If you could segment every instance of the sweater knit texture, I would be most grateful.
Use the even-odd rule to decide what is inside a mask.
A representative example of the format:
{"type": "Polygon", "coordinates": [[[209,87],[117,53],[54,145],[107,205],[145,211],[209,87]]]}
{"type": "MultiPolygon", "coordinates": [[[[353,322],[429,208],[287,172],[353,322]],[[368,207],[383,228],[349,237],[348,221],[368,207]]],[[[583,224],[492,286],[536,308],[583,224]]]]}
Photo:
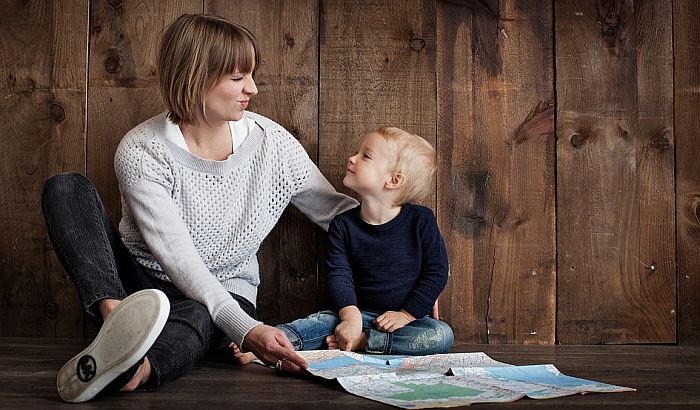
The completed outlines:
{"type": "Polygon", "coordinates": [[[446,249],[431,208],[408,203],[403,205],[398,215],[389,222],[379,225],[368,224],[360,217],[360,206],[349,210],[334,218],[329,228],[329,246],[327,260],[328,273],[327,290],[332,309],[337,312],[344,307],[354,305],[363,310],[381,314],[387,311],[405,310],[418,319],[429,314],[435,302],[445,286],[448,278],[448,259],[446,249]]]}
{"type": "Polygon", "coordinates": [[[164,113],[150,119],[132,129],[121,141],[115,156],[115,169],[122,197],[122,218],[119,227],[124,243],[135,258],[155,277],[172,282],[188,297],[206,305],[215,324],[240,346],[249,330],[261,323],[246,315],[229,292],[240,295],[255,304],[260,277],[256,254],[262,241],[274,227],[287,205],[291,202],[313,221],[325,229],[335,215],[358,204],[355,200],[336,192],[311,160],[299,142],[281,126],[258,114],[246,112],[245,116],[257,122],[243,143],[225,161],[204,160],[177,146],[169,136],[180,132],[179,127],[168,120],[164,113]]]}

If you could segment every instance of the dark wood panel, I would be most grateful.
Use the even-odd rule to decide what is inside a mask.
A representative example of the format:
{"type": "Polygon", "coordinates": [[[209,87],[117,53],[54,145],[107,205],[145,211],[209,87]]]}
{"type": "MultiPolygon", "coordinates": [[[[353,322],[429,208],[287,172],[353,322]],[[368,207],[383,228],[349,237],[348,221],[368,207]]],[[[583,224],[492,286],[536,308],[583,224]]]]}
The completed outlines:
{"type": "Polygon", "coordinates": [[[587,1],[560,1],[556,6],[557,135],[558,201],[558,310],[557,333],[559,342],[576,344],[670,342],[676,341],[676,293],[674,211],[673,91],[671,5],[671,1],[634,2],[603,1],[595,4],[587,1]]]}
{"type": "Polygon", "coordinates": [[[450,285],[441,300],[443,314],[455,327],[458,340],[470,342],[508,343],[553,343],[555,315],[555,263],[554,188],[552,3],[502,1],[498,2],[440,2],[438,9],[438,130],[441,159],[438,183],[438,215],[450,254],[451,268],[450,285]]]}
{"type": "Polygon", "coordinates": [[[700,38],[700,26],[697,21],[700,14],[700,3],[688,0],[677,0],[673,2],[674,40],[674,82],[676,177],[676,195],[678,298],[678,343],[700,345],[700,163],[697,158],[700,124],[700,67],[698,61],[700,38]]]}
{"type": "MultiPolygon", "coordinates": [[[[255,80],[260,93],[251,101],[251,111],[257,112],[270,118],[282,125],[300,141],[314,162],[318,161],[318,0],[307,0],[291,2],[280,0],[269,1],[251,0],[226,1],[220,0],[207,0],[205,7],[206,11],[226,18],[250,29],[259,41],[261,60],[258,64],[255,80]]],[[[261,272],[261,284],[258,295],[258,312],[261,319],[272,324],[290,321],[319,310],[317,281],[317,239],[322,231],[291,206],[283,215],[280,222],[264,242],[258,254],[261,272]]]]}
{"type": "Polygon", "coordinates": [[[55,256],[48,239],[40,206],[41,187],[46,179],[56,173],[66,171],[84,172],[85,150],[85,76],[87,60],[87,50],[84,40],[87,30],[87,1],[72,0],[57,4],[42,1],[14,2],[5,6],[0,16],[0,99],[0,209],[0,223],[3,227],[0,234],[0,335],[79,336],[82,322],[76,291],[55,256]]]}
{"type": "MultiPolygon", "coordinates": [[[[518,365],[551,363],[568,375],[636,388],[637,392],[578,395],[546,400],[523,399],[507,404],[491,404],[482,407],[490,409],[536,408],[619,409],[650,409],[697,408],[700,404],[697,392],[700,386],[700,350],[696,347],[658,346],[534,346],[512,345],[459,345],[454,351],[483,351],[497,360],[518,365]]],[[[236,366],[219,359],[209,358],[199,362],[195,368],[183,377],[163,387],[159,392],[127,393],[91,401],[86,405],[96,408],[138,408],[161,409],[232,407],[250,409],[308,409],[310,402],[323,409],[391,409],[391,407],[346,393],[337,383],[321,381],[317,378],[284,375],[258,365],[236,366]]],[[[74,404],[60,402],[55,386],[56,375],[63,363],[87,345],[86,340],[3,338],[0,342],[0,398],[6,408],[75,408],[74,404]]]]}
{"type": "Polygon", "coordinates": [[[113,165],[114,152],[121,138],[133,127],[164,110],[156,86],[156,71],[155,60],[160,37],[164,28],[183,13],[197,13],[202,11],[201,0],[172,0],[164,1],[152,0],[133,2],[95,0],[90,3],[90,55],[88,101],[87,175],[95,184],[114,223],[118,224],[121,213],[120,197],[113,165]]]}

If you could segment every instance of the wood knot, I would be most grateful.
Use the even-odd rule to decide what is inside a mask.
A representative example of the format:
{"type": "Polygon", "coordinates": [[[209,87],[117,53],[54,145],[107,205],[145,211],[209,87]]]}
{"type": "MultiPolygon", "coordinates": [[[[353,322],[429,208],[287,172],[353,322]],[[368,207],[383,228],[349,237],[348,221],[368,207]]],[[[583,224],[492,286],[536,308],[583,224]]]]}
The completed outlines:
{"type": "Polygon", "coordinates": [[[101,33],[102,27],[98,24],[92,27],[91,31],[93,34],[97,34],[101,33]]]}
{"type": "Polygon", "coordinates": [[[694,192],[689,195],[685,207],[685,218],[688,223],[692,226],[696,227],[700,227],[700,193],[694,192]]]}
{"type": "Polygon", "coordinates": [[[49,115],[52,120],[56,123],[60,123],[64,121],[65,119],[65,112],[63,108],[60,104],[54,102],[54,103],[49,104],[48,109],[49,115]]]}
{"type": "Polygon", "coordinates": [[[116,8],[117,7],[121,6],[121,0],[108,0],[108,3],[112,6],[116,8]]]}
{"type": "Polygon", "coordinates": [[[608,37],[615,37],[619,31],[621,23],[620,15],[616,13],[615,7],[612,4],[608,9],[606,16],[600,21],[603,36],[608,37]]]}
{"type": "Polygon", "coordinates": [[[576,132],[571,135],[570,141],[571,145],[575,148],[579,148],[584,145],[587,139],[588,139],[588,135],[576,132]]]}
{"type": "Polygon", "coordinates": [[[44,306],[44,311],[47,317],[51,319],[55,319],[58,315],[59,311],[58,305],[56,303],[52,302],[46,302],[44,306]]]}
{"type": "Polygon", "coordinates": [[[625,140],[629,140],[629,131],[624,128],[623,127],[618,125],[619,130],[619,134],[621,138],[625,140]]]}
{"type": "Polygon", "coordinates": [[[111,74],[117,74],[121,69],[122,64],[121,59],[116,49],[111,49],[107,51],[107,56],[104,61],[104,67],[107,72],[111,74]]]}
{"type": "Polygon", "coordinates": [[[654,148],[661,149],[667,149],[670,147],[670,143],[666,136],[658,136],[652,140],[650,145],[654,148]]]}
{"type": "Polygon", "coordinates": [[[291,36],[287,34],[285,34],[284,39],[285,37],[285,41],[287,45],[287,46],[292,47],[294,46],[295,42],[294,38],[291,36]]]}
{"type": "Polygon", "coordinates": [[[425,46],[426,42],[423,38],[419,38],[415,37],[417,38],[413,38],[410,40],[409,47],[414,51],[418,51],[422,50],[425,46]]]}

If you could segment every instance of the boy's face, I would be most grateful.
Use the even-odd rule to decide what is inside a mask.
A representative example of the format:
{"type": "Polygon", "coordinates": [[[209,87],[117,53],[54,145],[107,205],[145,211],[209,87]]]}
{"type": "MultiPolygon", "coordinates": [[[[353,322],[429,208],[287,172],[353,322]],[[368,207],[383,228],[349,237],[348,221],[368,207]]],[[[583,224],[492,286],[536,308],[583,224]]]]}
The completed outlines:
{"type": "Polygon", "coordinates": [[[364,137],[358,152],[349,158],[346,167],[346,174],[343,180],[344,185],[364,197],[372,196],[377,197],[382,193],[385,185],[392,177],[391,169],[395,163],[397,154],[395,144],[389,142],[379,134],[371,133],[364,137]]]}

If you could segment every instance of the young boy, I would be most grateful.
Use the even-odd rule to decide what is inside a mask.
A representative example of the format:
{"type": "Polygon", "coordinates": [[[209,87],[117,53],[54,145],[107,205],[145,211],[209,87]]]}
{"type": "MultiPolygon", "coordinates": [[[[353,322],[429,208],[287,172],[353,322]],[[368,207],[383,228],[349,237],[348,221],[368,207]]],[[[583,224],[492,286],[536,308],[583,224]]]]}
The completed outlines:
{"type": "MultiPolygon", "coordinates": [[[[365,136],[357,153],[348,159],[343,184],[361,196],[361,205],[337,215],[329,225],[329,247],[326,261],[328,270],[327,291],[332,310],[320,312],[277,327],[283,330],[296,350],[311,350],[325,348],[338,348],[348,351],[358,350],[378,354],[423,355],[448,352],[453,342],[453,333],[448,325],[429,316],[439,295],[445,287],[448,275],[448,257],[433,212],[428,208],[413,204],[430,192],[430,184],[436,168],[436,157],[434,148],[424,139],[397,128],[390,127],[379,129],[365,136]]],[[[250,362],[244,356],[235,348],[234,353],[240,363],[250,362]]]]}

